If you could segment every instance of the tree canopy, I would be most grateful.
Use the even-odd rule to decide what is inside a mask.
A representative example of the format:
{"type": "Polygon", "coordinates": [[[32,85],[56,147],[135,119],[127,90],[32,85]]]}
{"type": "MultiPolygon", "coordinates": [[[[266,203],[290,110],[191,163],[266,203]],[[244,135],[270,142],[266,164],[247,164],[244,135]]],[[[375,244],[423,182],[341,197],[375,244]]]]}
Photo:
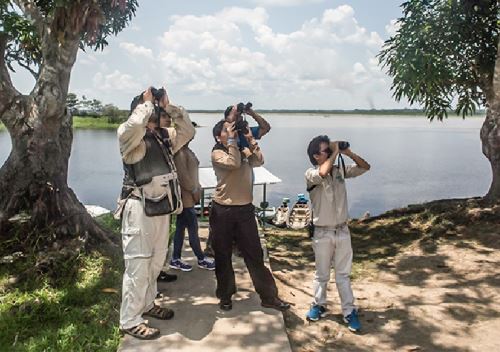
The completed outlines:
{"type": "MultiPolygon", "coordinates": [[[[126,27],[135,14],[138,4],[136,0],[0,0],[0,118],[13,141],[11,153],[0,169],[0,237],[18,238],[20,248],[31,246],[25,241],[33,232],[45,240],[36,242],[40,248],[49,243],[63,238],[72,243],[74,238],[95,239],[110,241],[105,231],[94,222],[67,183],[68,164],[73,136],[71,115],[67,108],[67,98],[71,72],[79,50],[89,48],[97,50],[105,47],[109,36],[117,34],[126,27]],[[28,95],[22,94],[13,86],[10,73],[16,68],[15,63],[27,69],[36,77],[35,87],[28,95]]],[[[101,103],[96,100],[89,103],[96,108],[102,108],[101,103]]]]}
{"type": "Polygon", "coordinates": [[[398,20],[399,29],[395,35],[385,42],[383,49],[379,55],[379,60],[393,78],[392,91],[397,102],[405,96],[411,104],[417,103],[422,105],[431,120],[435,118],[440,120],[447,116],[449,110],[454,110],[463,117],[473,114],[477,107],[484,106],[493,96],[493,78],[498,42],[498,2],[493,0],[411,0],[402,3],[403,17],[398,20]]]}
{"type": "Polygon", "coordinates": [[[38,76],[38,68],[43,61],[42,44],[43,36],[51,32],[56,33],[58,43],[63,43],[67,37],[75,34],[80,36],[80,48],[85,50],[86,46],[96,50],[102,49],[108,44],[107,39],[110,35],[116,35],[126,27],[135,14],[138,4],[136,0],[0,0],[0,34],[7,36],[8,40],[6,45],[4,58],[7,66],[14,72],[13,62],[27,69],[36,77],[38,76]]]}

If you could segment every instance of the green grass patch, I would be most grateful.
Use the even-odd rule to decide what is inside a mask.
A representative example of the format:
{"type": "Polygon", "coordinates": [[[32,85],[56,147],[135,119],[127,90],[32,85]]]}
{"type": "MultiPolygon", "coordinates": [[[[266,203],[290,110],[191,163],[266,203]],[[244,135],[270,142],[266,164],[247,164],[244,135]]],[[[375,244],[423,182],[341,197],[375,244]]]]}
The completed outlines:
{"type": "MultiPolygon", "coordinates": [[[[116,351],[120,341],[120,334],[118,325],[121,297],[120,292],[123,269],[122,253],[106,254],[94,251],[79,256],[72,264],[77,266],[76,274],[66,278],[59,278],[57,286],[53,285],[41,274],[27,276],[21,275],[27,268],[34,265],[34,258],[27,256],[16,259],[11,263],[0,264],[0,351],[116,351]]],[[[105,216],[98,220],[110,229],[116,229],[117,223],[112,221],[110,216],[105,216]]]]}
{"type": "Polygon", "coordinates": [[[120,124],[119,122],[115,123],[110,123],[108,117],[102,116],[104,117],[85,117],[73,116],[73,128],[78,129],[102,129],[113,130],[117,129],[120,124]]]}
{"type": "Polygon", "coordinates": [[[0,131],[6,130],[5,126],[1,121],[0,124],[0,131]]]}

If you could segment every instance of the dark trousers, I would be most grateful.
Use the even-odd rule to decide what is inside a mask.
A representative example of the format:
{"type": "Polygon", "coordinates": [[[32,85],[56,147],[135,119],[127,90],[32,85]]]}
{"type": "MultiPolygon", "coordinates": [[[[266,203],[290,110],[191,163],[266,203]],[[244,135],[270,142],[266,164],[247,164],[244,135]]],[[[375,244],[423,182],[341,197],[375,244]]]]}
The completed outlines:
{"type": "Polygon", "coordinates": [[[262,301],[269,301],[274,299],[279,294],[273,277],[268,268],[264,265],[263,254],[256,224],[254,210],[254,206],[251,204],[240,206],[224,206],[213,202],[210,217],[210,225],[212,229],[212,243],[215,255],[217,285],[216,296],[221,299],[229,299],[236,291],[235,275],[232,265],[232,257],[233,241],[235,242],[243,257],[250,274],[253,284],[262,301]]]}
{"type": "Polygon", "coordinates": [[[184,208],[181,214],[178,214],[176,220],[176,229],[174,237],[173,256],[171,257],[175,260],[180,259],[184,240],[185,230],[187,227],[189,238],[189,243],[194,253],[199,260],[203,260],[204,256],[200,246],[200,242],[198,234],[198,224],[196,215],[194,207],[184,208]]]}

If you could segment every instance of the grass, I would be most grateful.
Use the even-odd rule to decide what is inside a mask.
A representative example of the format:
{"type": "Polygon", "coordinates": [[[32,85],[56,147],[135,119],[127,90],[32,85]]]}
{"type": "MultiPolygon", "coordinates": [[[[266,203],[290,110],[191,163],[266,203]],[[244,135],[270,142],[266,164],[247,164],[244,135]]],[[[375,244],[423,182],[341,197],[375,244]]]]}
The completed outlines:
{"type": "Polygon", "coordinates": [[[120,123],[108,123],[108,117],[82,117],[74,116],[73,119],[73,129],[102,129],[113,130],[117,129],[120,123]]]}
{"type": "MultiPolygon", "coordinates": [[[[77,265],[76,275],[66,275],[70,270],[61,269],[61,275],[56,286],[41,274],[23,277],[22,272],[35,265],[34,258],[27,254],[16,259],[11,263],[0,264],[0,351],[116,351],[120,341],[120,334],[118,326],[120,300],[120,289],[123,267],[121,254],[104,254],[95,251],[87,254],[82,254],[75,260],[65,265],[77,265]]],[[[119,225],[110,215],[106,215],[97,220],[114,231],[119,225]]]]}
{"type": "MultiPolygon", "coordinates": [[[[95,117],[97,118],[89,117],[84,117],[74,116],[73,119],[73,129],[89,129],[112,130],[116,130],[121,123],[108,123],[108,117],[95,117]]],[[[6,130],[4,124],[0,122],[0,131],[6,130]]]]}

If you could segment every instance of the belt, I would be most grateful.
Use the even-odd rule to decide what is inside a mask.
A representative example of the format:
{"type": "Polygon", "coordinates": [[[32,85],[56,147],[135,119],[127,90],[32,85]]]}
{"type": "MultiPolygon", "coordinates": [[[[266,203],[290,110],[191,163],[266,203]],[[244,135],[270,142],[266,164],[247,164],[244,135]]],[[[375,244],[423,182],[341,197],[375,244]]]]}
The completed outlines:
{"type": "Polygon", "coordinates": [[[328,230],[338,230],[346,226],[347,226],[347,222],[345,222],[332,226],[315,226],[316,228],[328,230]]]}

